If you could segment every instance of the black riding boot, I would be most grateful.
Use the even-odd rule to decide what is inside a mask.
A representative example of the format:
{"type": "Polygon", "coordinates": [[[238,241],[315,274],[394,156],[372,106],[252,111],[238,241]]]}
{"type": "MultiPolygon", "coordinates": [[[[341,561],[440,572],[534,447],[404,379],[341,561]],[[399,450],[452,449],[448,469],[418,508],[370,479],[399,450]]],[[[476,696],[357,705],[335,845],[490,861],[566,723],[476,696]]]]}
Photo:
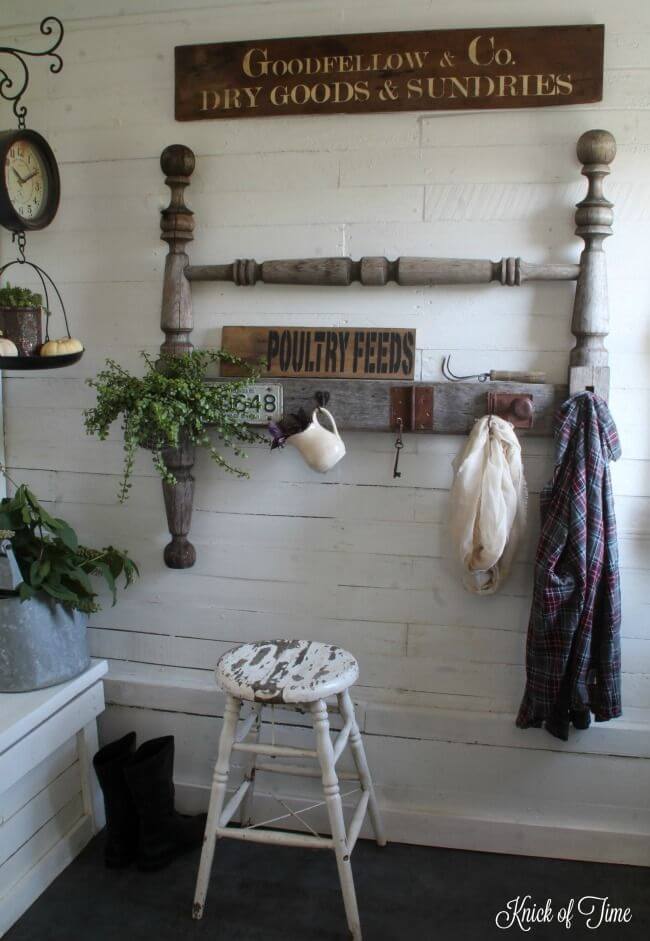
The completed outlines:
{"type": "Polygon", "coordinates": [[[135,750],[136,732],[131,732],[120,739],[101,748],[93,758],[93,763],[103,794],[106,816],[106,824],[107,838],[105,848],[105,865],[110,868],[122,868],[129,865],[136,857],[138,833],[138,822],[134,803],[124,777],[124,765],[135,750]]]}
{"type": "Polygon", "coordinates": [[[164,867],[176,857],[201,845],[206,821],[206,813],[191,817],[182,815],[174,810],[174,786],[173,782],[174,736],[166,736],[143,743],[125,766],[125,777],[136,807],[139,823],[139,833],[137,865],[142,870],[156,870],[164,867]]]}

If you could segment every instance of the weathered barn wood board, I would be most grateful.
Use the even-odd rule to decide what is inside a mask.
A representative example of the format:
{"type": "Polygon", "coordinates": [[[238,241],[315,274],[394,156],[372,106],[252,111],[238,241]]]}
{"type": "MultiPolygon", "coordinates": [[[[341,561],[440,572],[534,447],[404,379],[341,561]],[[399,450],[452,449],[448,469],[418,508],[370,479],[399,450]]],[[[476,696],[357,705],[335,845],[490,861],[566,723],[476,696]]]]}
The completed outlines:
{"type": "MultiPolygon", "coordinates": [[[[414,375],[416,331],[405,329],[358,329],[299,327],[252,327],[224,326],[222,336],[222,344],[225,349],[253,363],[265,358],[267,365],[262,371],[262,376],[287,378],[305,376],[339,378],[412,379],[414,375]]],[[[224,376],[236,376],[239,368],[225,362],[220,370],[224,376]]]]}
{"type": "Polygon", "coordinates": [[[474,421],[487,413],[487,392],[494,392],[532,395],[534,406],[533,425],[531,429],[518,429],[519,434],[541,436],[552,434],[552,422],[554,413],[567,396],[567,385],[490,382],[482,383],[475,382],[411,383],[396,381],[340,379],[292,379],[283,381],[285,414],[297,412],[301,407],[307,410],[315,405],[317,392],[329,392],[328,408],[335,414],[338,428],[344,430],[387,431],[396,429],[391,422],[391,403],[390,390],[396,386],[408,388],[431,388],[433,392],[433,434],[465,434],[470,431],[474,421]]]}
{"type": "Polygon", "coordinates": [[[175,115],[177,120],[266,116],[270,115],[511,108],[593,102],[602,100],[604,26],[598,25],[393,32],[247,41],[179,46],[175,49],[175,115]]]}

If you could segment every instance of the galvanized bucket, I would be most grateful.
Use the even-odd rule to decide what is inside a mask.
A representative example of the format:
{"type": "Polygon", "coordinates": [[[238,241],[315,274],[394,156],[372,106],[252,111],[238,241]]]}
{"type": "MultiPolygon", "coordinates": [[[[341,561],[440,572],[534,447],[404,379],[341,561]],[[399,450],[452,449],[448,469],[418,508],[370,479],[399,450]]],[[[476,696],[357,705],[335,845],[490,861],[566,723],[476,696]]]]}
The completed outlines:
{"type": "Polygon", "coordinates": [[[21,603],[15,595],[0,597],[0,692],[24,692],[51,686],[71,679],[86,670],[90,664],[87,639],[87,615],[67,608],[44,595],[21,603]]]}

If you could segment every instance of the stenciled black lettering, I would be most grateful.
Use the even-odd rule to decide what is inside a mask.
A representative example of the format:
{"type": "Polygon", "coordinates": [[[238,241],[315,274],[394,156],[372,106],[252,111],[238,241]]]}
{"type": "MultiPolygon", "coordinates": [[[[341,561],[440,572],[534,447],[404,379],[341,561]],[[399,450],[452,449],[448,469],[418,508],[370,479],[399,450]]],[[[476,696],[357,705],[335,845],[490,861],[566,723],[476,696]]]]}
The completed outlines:
{"type": "Polygon", "coordinates": [[[304,361],[306,341],[306,331],[303,330],[298,333],[294,333],[293,340],[292,359],[291,357],[293,371],[298,373],[305,370],[305,365],[304,361]]]}
{"type": "Polygon", "coordinates": [[[346,354],[350,336],[350,331],[338,331],[339,353],[339,373],[344,373],[345,369],[346,354]]]}
{"type": "Polygon", "coordinates": [[[375,373],[376,370],[375,355],[377,336],[377,331],[370,331],[368,335],[368,340],[366,345],[365,358],[365,373],[375,373]]]}
{"type": "Polygon", "coordinates": [[[403,350],[404,356],[402,360],[402,371],[406,377],[412,373],[414,366],[414,335],[412,331],[407,331],[404,336],[403,343],[403,350]]]}
{"type": "Polygon", "coordinates": [[[386,362],[386,358],[388,351],[388,346],[390,335],[388,331],[383,331],[378,334],[377,365],[377,373],[386,373],[388,370],[388,363],[386,362]]]}
{"type": "Polygon", "coordinates": [[[325,341],[325,331],[316,331],[314,334],[314,341],[316,344],[316,356],[315,369],[318,373],[321,368],[321,362],[323,349],[323,345],[325,341]]]}
{"type": "Polygon", "coordinates": [[[355,331],[354,338],[353,372],[357,374],[359,362],[363,353],[363,349],[364,333],[361,331],[355,331]]]}
{"type": "Polygon", "coordinates": [[[268,369],[271,369],[273,361],[279,350],[279,332],[271,329],[268,333],[267,344],[267,353],[266,357],[268,364],[268,369]]]}
{"type": "Polygon", "coordinates": [[[402,355],[402,341],[401,334],[391,331],[390,338],[389,373],[395,374],[399,371],[402,355]]]}
{"type": "Polygon", "coordinates": [[[337,369],[337,359],[338,339],[336,331],[327,331],[326,342],[325,369],[326,372],[336,373],[337,369]]]}
{"type": "Polygon", "coordinates": [[[279,356],[280,368],[282,372],[286,372],[289,368],[291,356],[291,336],[288,330],[284,330],[280,339],[279,352],[279,356]]]}

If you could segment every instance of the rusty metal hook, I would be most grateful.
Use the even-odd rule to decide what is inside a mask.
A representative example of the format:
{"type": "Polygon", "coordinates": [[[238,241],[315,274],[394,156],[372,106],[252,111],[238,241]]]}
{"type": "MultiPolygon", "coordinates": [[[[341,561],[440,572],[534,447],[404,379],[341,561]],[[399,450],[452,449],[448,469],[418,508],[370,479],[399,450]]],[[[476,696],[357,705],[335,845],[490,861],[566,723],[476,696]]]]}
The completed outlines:
{"type": "Polygon", "coordinates": [[[458,376],[453,373],[450,367],[451,354],[449,354],[443,358],[442,365],[442,371],[443,377],[449,381],[455,382],[476,379],[480,382],[486,382],[490,377],[490,372],[464,376],[458,376]]]}

